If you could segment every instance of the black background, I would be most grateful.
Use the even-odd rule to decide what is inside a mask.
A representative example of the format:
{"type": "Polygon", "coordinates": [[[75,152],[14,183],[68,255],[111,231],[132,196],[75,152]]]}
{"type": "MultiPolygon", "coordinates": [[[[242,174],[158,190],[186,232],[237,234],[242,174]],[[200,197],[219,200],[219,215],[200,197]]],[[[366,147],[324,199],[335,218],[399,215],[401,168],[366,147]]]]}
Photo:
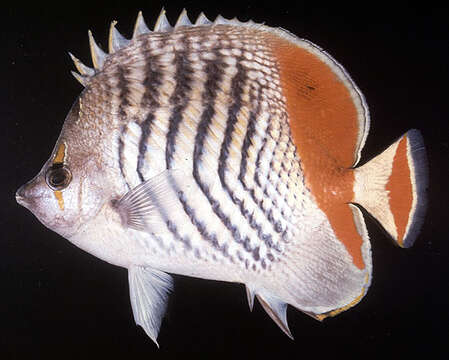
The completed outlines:
{"type": "Polygon", "coordinates": [[[448,10],[423,4],[418,7],[391,7],[393,3],[364,2],[358,7],[319,8],[306,1],[293,4],[250,2],[162,2],[150,0],[139,3],[111,1],[10,6],[3,9],[0,24],[1,68],[0,104],[2,168],[1,172],[0,311],[0,358],[129,359],[137,356],[175,358],[194,354],[198,358],[269,358],[285,356],[323,358],[327,357],[364,358],[426,356],[436,359],[447,359],[448,321],[448,141],[448,10]],[[370,108],[372,123],[362,160],[366,161],[379,152],[410,128],[421,129],[427,146],[430,170],[429,209],[422,232],[413,248],[405,250],[393,246],[376,224],[368,219],[368,228],[372,240],[374,273],[370,291],[359,305],[335,318],[320,323],[291,308],[288,313],[290,327],[296,340],[292,341],[281,332],[258,304],[250,314],[242,285],[201,280],[175,276],[175,288],[159,338],[160,350],[134,324],[128,295],[127,272],[91,256],[45,228],[27,211],[15,203],[14,194],[18,187],[37,173],[53,148],[66,114],[82,87],[68,73],[73,67],[66,51],[70,51],[89,64],[87,29],[91,29],[99,43],[105,48],[110,20],[118,19],[118,28],[125,36],[130,37],[138,10],[142,10],[147,23],[153,25],[163,4],[172,23],[185,6],[192,20],[203,10],[210,19],[220,14],[282,27],[321,46],[343,64],[365,95],[370,108]]]}

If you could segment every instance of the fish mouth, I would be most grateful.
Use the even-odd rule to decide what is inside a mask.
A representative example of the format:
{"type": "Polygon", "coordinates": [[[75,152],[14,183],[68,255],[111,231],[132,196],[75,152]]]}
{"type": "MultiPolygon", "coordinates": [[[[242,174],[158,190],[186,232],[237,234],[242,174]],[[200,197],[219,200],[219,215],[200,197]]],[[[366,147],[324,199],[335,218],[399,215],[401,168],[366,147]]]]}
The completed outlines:
{"type": "Polygon", "coordinates": [[[15,196],[17,203],[25,207],[28,204],[25,195],[25,185],[23,185],[16,191],[15,196]]]}

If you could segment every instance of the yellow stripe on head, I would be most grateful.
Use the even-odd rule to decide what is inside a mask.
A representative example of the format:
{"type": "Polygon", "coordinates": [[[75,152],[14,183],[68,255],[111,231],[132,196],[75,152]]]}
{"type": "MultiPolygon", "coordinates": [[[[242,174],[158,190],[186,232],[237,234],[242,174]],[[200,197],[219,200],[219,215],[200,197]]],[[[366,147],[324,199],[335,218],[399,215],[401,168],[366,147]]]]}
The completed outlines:
{"type": "MultiPolygon", "coordinates": [[[[57,150],[54,158],[52,163],[53,165],[58,164],[63,164],[65,160],[66,156],[66,145],[63,141],[59,146],[57,150]]],[[[55,189],[54,194],[58,202],[59,207],[63,212],[64,210],[64,201],[63,196],[61,191],[56,190],[55,189]]]]}
{"type": "Polygon", "coordinates": [[[54,194],[58,202],[59,208],[60,206],[61,211],[64,211],[64,201],[63,196],[61,191],[54,191],[54,194]]]}
{"type": "Polygon", "coordinates": [[[64,162],[66,155],[66,146],[64,142],[60,144],[56,152],[55,156],[53,160],[53,164],[64,163],[64,162]]]}

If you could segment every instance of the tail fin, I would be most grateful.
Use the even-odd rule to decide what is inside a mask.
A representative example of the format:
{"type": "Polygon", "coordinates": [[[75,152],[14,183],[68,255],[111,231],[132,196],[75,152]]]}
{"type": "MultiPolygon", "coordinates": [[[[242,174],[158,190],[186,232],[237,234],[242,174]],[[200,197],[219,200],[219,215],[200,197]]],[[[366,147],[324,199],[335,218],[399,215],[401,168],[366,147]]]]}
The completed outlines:
{"type": "Polygon", "coordinates": [[[383,227],[391,236],[399,246],[404,247],[412,246],[418,234],[422,224],[426,208],[427,168],[427,162],[424,144],[421,133],[414,129],[409,131],[378,156],[355,170],[354,198],[353,202],[361,205],[378,220],[383,227]]]}

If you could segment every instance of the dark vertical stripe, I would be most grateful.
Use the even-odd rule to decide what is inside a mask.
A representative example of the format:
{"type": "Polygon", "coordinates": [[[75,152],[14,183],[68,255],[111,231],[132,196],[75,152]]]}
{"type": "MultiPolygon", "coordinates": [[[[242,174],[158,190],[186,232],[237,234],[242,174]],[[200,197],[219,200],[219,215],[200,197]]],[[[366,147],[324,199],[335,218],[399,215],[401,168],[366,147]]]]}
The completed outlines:
{"type": "Polygon", "coordinates": [[[117,69],[117,73],[118,81],[117,86],[120,92],[119,99],[120,102],[118,111],[119,115],[124,119],[121,120],[126,120],[126,107],[129,106],[129,102],[128,98],[130,91],[128,85],[128,81],[126,77],[128,74],[128,70],[126,67],[122,66],[118,66],[117,69]]]}
{"type": "MultiPolygon", "coordinates": [[[[272,235],[264,233],[260,224],[258,224],[254,217],[245,207],[243,202],[235,196],[234,192],[228,185],[225,178],[225,174],[227,166],[227,160],[229,156],[229,149],[232,143],[236,124],[238,121],[237,117],[242,105],[243,87],[247,79],[245,70],[238,58],[237,65],[237,72],[231,82],[231,97],[234,101],[228,110],[228,115],[224,137],[220,151],[218,172],[220,181],[223,188],[229,196],[233,203],[237,206],[240,211],[240,213],[247,221],[251,228],[257,232],[257,235],[261,241],[266,243],[267,246],[271,247],[272,241],[272,235]]],[[[261,105],[258,105],[256,110],[253,109],[250,113],[248,127],[250,126],[251,121],[253,122],[251,126],[254,127],[254,122],[261,105]]],[[[250,139],[245,138],[249,144],[250,139]]],[[[259,259],[254,258],[257,262],[259,259]]]]}
{"type": "Polygon", "coordinates": [[[147,148],[147,144],[149,137],[151,133],[151,126],[155,118],[152,112],[151,114],[150,112],[140,126],[142,131],[142,133],[139,142],[139,146],[138,150],[139,150],[137,165],[137,169],[136,170],[140,180],[143,182],[145,179],[142,172],[142,169],[144,165],[147,148]]]}
{"type": "MultiPolygon", "coordinates": [[[[179,127],[183,119],[183,113],[189,102],[189,95],[191,91],[192,75],[194,71],[191,67],[187,57],[188,55],[187,51],[182,51],[175,54],[174,63],[176,67],[175,78],[176,85],[174,91],[169,100],[170,104],[174,107],[169,119],[169,126],[167,134],[166,151],[165,150],[166,160],[166,166],[168,170],[172,167],[176,144],[176,138],[179,131],[179,127]]],[[[184,211],[203,239],[210,243],[215,249],[220,251],[225,257],[229,256],[227,246],[227,244],[220,245],[216,234],[210,233],[207,229],[207,225],[200,221],[196,215],[194,208],[190,206],[183,192],[179,187],[174,178],[170,177],[170,184],[177,194],[184,211]]],[[[189,45],[184,41],[185,49],[189,45]]],[[[174,224],[170,225],[173,229],[174,224]]]]}
{"type": "MultiPolygon", "coordinates": [[[[205,83],[204,91],[202,96],[202,100],[205,105],[205,107],[202,113],[195,138],[193,162],[193,175],[195,180],[204,193],[205,186],[200,179],[198,168],[203,154],[203,147],[206,135],[207,135],[208,129],[213,117],[215,114],[214,105],[216,98],[217,92],[219,89],[219,84],[222,79],[224,70],[226,64],[218,61],[218,60],[208,61],[206,68],[207,79],[205,83]]],[[[217,53],[218,58],[221,56],[217,53]]]]}
{"type": "MultiPolygon", "coordinates": [[[[143,80],[143,84],[145,88],[145,91],[141,100],[141,107],[148,108],[157,108],[159,105],[159,98],[160,88],[162,84],[163,72],[160,63],[160,55],[153,55],[151,51],[142,52],[145,58],[145,77],[143,80]]],[[[151,37],[148,37],[147,43],[143,44],[143,48],[151,49],[151,44],[152,42],[151,37]]]]}
{"type": "MultiPolygon", "coordinates": [[[[249,154],[248,152],[250,147],[252,143],[252,139],[256,132],[256,125],[257,115],[259,112],[260,104],[256,112],[251,112],[249,119],[247,128],[244,140],[242,146],[241,150],[242,156],[240,166],[240,170],[238,178],[242,185],[245,190],[248,190],[247,184],[245,183],[244,178],[246,174],[249,154]]],[[[260,102],[260,97],[259,100],[260,102]]]]}
{"type": "MultiPolygon", "coordinates": [[[[249,123],[242,148],[242,158],[240,166],[240,170],[239,179],[244,189],[249,192],[252,199],[261,210],[276,232],[280,234],[279,228],[280,224],[274,219],[270,210],[264,208],[263,204],[263,200],[258,200],[255,195],[255,192],[253,188],[249,188],[244,179],[246,173],[248,152],[249,148],[251,145],[251,139],[255,132],[255,121],[258,121],[255,116],[249,123]]],[[[264,194],[266,195],[266,188],[261,185],[257,170],[260,166],[262,160],[261,157],[265,150],[267,142],[267,136],[262,141],[262,145],[257,153],[256,162],[256,171],[254,175],[254,181],[257,186],[262,189],[264,194]]],[[[259,233],[259,237],[261,237],[269,248],[273,247],[273,237],[266,234],[259,233]]],[[[268,121],[269,125],[268,126],[267,132],[268,134],[271,127],[271,116],[268,121]]]]}
{"type": "Polygon", "coordinates": [[[159,56],[152,56],[150,52],[145,52],[145,58],[146,62],[145,69],[145,77],[142,84],[146,87],[141,102],[141,107],[150,109],[144,121],[140,125],[142,133],[139,142],[139,151],[136,171],[140,180],[145,182],[145,179],[142,170],[144,166],[148,140],[150,138],[152,125],[155,120],[155,112],[158,108],[160,106],[159,99],[160,86],[162,85],[162,80],[163,74],[159,64],[159,56]]]}
{"type": "Polygon", "coordinates": [[[228,110],[228,115],[224,137],[220,151],[218,172],[220,181],[224,189],[229,193],[229,189],[225,181],[226,161],[229,155],[229,149],[233,139],[233,135],[237,121],[238,121],[237,117],[242,105],[241,98],[243,94],[243,89],[242,87],[246,79],[244,67],[240,63],[240,58],[237,61],[237,73],[233,78],[231,84],[231,99],[233,99],[233,103],[228,110]]]}
{"type": "MultiPolygon", "coordinates": [[[[282,226],[280,222],[275,219],[273,215],[273,211],[272,207],[269,209],[264,206],[262,200],[258,200],[255,195],[254,189],[248,189],[246,185],[245,186],[250,192],[251,197],[263,212],[275,231],[280,234],[282,233],[282,237],[284,238],[286,233],[282,226]]],[[[275,139],[275,145],[270,158],[269,171],[267,175],[267,180],[274,186],[277,193],[282,196],[278,187],[270,181],[269,176],[270,176],[270,172],[273,167],[273,163],[275,152],[279,145],[280,140],[283,133],[282,127],[279,132],[279,136],[275,139]]],[[[263,139],[263,143],[257,154],[256,161],[256,170],[260,167],[262,159],[262,155],[265,151],[269,135],[265,135],[267,136],[263,139]]],[[[254,182],[262,191],[265,196],[269,197],[267,191],[267,187],[262,185],[260,178],[260,174],[256,171],[254,175],[254,182]]],[[[270,116],[268,127],[266,133],[269,134],[272,127],[272,120],[270,116]]],[[[243,184],[245,184],[243,176],[239,177],[243,184]]],[[[273,202],[274,205],[277,201],[277,199],[272,199],[270,198],[273,202]]]]}
{"type": "Polygon", "coordinates": [[[212,245],[215,249],[220,251],[225,257],[229,257],[228,249],[228,245],[225,243],[220,245],[218,241],[216,233],[210,233],[207,229],[206,224],[198,219],[195,212],[193,208],[189,206],[184,194],[181,190],[179,193],[179,198],[185,212],[189,218],[191,222],[196,228],[202,237],[212,245]]]}
{"type": "MultiPolygon", "coordinates": [[[[244,239],[237,227],[233,225],[228,216],[221,210],[219,202],[211,195],[208,185],[202,182],[199,172],[199,166],[202,160],[204,143],[210,125],[215,113],[214,105],[216,100],[217,93],[223,76],[226,64],[218,60],[208,61],[206,68],[207,78],[202,100],[206,106],[202,113],[195,138],[193,162],[193,176],[197,184],[210,203],[212,210],[230,232],[236,242],[246,244],[245,248],[248,252],[252,251],[249,238],[245,235],[244,239]]],[[[219,60],[221,55],[216,54],[219,60]]]]}
{"type": "Polygon", "coordinates": [[[123,134],[127,126],[123,125],[122,125],[120,129],[120,135],[118,139],[118,157],[119,167],[120,173],[126,184],[128,188],[129,189],[130,189],[130,185],[127,181],[124,171],[124,154],[123,156],[124,148],[124,143],[121,137],[122,137],[123,134]]]}
{"type": "MultiPolygon", "coordinates": [[[[191,91],[191,85],[193,69],[191,67],[188,58],[187,59],[188,54],[185,50],[180,52],[176,52],[174,62],[176,67],[175,78],[176,85],[173,93],[169,101],[174,107],[173,111],[169,119],[169,127],[167,135],[166,150],[166,165],[167,169],[172,168],[172,162],[175,150],[176,138],[180,124],[183,118],[183,113],[188,104],[189,98],[189,94],[191,91]]],[[[184,37],[181,41],[183,42],[185,47],[188,47],[184,37]]]]}
{"type": "MultiPolygon", "coordinates": [[[[126,117],[127,117],[125,108],[129,105],[127,97],[129,93],[128,82],[126,78],[127,71],[125,67],[118,66],[116,75],[118,79],[118,83],[117,86],[119,90],[119,94],[118,99],[119,99],[118,112],[121,117],[123,122],[126,122],[126,117]]],[[[124,170],[124,163],[126,160],[124,157],[124,147],[125,145],[122,138],[123,135],[126,130],[126,125],[122,125],[120,129],[120,134],[118,148],[118,152],[119,164],[120,172],[129,190],[130,186],[126,178],[124,170]]]]}
{"type": "Polygon", "coordinates": [[[195,211],[188,203],[185,195],[183,191],[179,187],[175,179],[171,176],[168,177],[170,184],[174,191],[176,193],[185,213],[188,217],[197,230],[200,235],[207,241],[216,249],[222,252],[225,257],[229,255],[227,251],[227,243],[220,246],[217,237],[217,235],[208,231],[206,224],[198,219],[196,215],[195,211]]]}
{"type": "MultiPolygon", "coordinates": [[[[245,177],[248,163],[248,152],[252,142],[251,140],[256,132],[256,128],[257,116],[260,110],[260,95],[259,93],[258,103],[259,105],[256,113],[251,113],[242,147],[242,159],[240,163],[240,172],[238,178],[244,189],[244,190],[248,192],[255,203],[261,210],[265,217],[271,224],[276,232],[279,233],[279,222],[276,222],[267,210],[262,207],[262,202],[257,199],[255,195],[254,189],[248,187],[245,181],[245,177]]],[[[262,188],[257,170],[260,166],[261,160],[261,156],[265,149],[267,141],[267,135],[266,135],[262,141],[262,145],[257,154],[256,161],[256,172],[254,175],[254,180],[257,185],[262,188]]],[[[258,236],[262,239],[269,248],[273,247],[273,237],[269,234],[263,234],[262,232],[258,232],[258,236]]],[[[271,128],[271,117],[268,121],[268,125],[267,134],[271,128]]],[[[264,194],[266,194],[266,190],[264,187],[264,194]]]]}
{"type": "Polygon", "coordinates": [[[192,248],[191,245],[190,239],[184,238],[180,235],[178,230],[176,224],[170,221],[169,216],[166,211],[162,204],[159,202],[157,197],[153,195],[152,191],[147,191],[146,194],[150,199],[151,205],[155,207],[166,225],[167,229],[171,232],[175,239],[184,243],[185,247],[190,250],[192,248]]]}

